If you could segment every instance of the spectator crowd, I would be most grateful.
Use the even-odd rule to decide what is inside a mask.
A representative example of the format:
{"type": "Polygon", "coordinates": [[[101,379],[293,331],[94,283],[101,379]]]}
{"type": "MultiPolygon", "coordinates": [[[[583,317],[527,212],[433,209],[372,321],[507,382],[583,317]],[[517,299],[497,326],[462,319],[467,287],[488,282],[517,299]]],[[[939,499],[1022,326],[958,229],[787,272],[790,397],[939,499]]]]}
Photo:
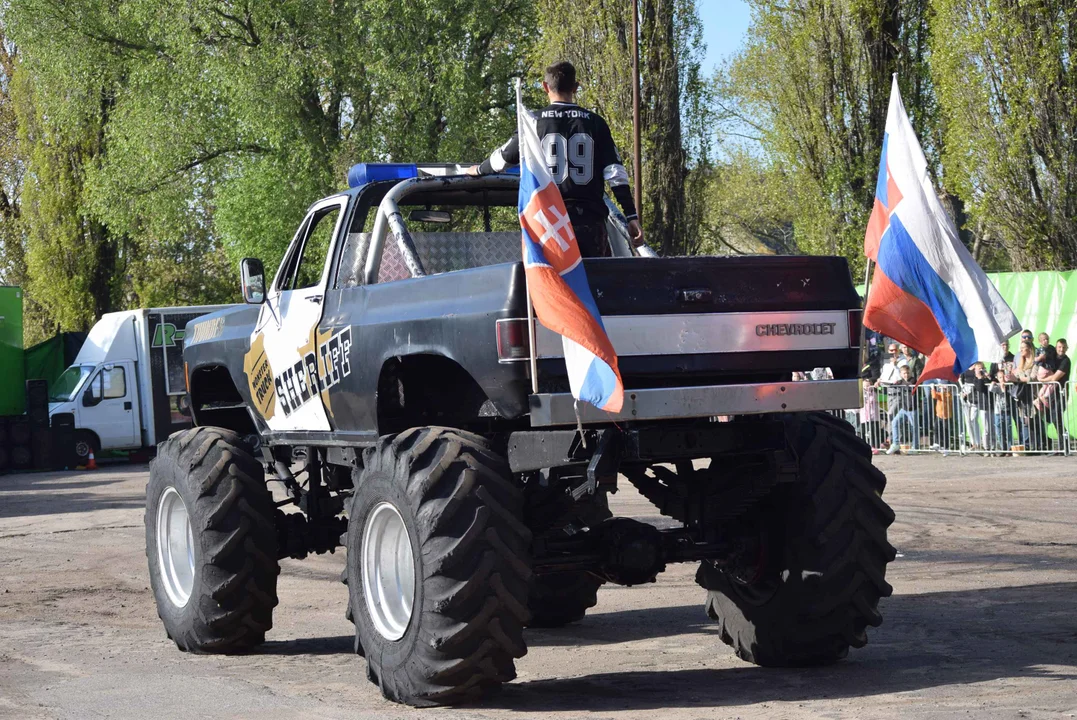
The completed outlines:
{"type": "MultiPolygon", "coordinates": [[[[977,361],[953,383],[931,378],[918,385],[926,360],[916,351],[873,332],[867,332],[868,361],[861,371],[865,401],[859,410],[846,411],[846,417],[876,452],[896,453],[929,449],[946,454],[955,451],[991,453],[1068,452],[1069,433],[1066,427],[1071,362],[1065,338],[1052,343],[1048,334],[1023,330],[1013,353],[1010,341],[1002,344],[1004,359],[989,366],[977,361]]],[[[796,374],[794,380],[824,379],[829,375],[824,368],[796,374]]]]}

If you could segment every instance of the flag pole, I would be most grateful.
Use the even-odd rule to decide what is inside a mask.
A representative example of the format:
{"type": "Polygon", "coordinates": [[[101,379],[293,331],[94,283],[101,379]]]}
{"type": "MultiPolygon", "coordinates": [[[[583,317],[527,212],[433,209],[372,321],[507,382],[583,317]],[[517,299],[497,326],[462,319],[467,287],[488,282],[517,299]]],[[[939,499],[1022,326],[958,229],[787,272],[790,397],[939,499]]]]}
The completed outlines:
{"type": "MultiPolygon", "coordinates": [[[[525,271],[525,290],[527,298],[527,321],[530,352],[530,369],[533,394],[537,394],[539,389],[538,380],[537,351],[535,316],[527,273],[525,271]]],[[[518,77],[516,81],[517,107],[518,137],[523,137],[522,128],[523,113],[522,94],[522,79],[518,77]]],[[[520,161],[523,162],[523,156],[520,161]]],[[[526,231],[521,228],[522,232],[526,231]]]]}
{"type": "Polygon", "coordinates": [[[861,313],[860,354],[860,371],[862,371],[866,364],[868,359],[866,344],[866,331],[867,327],[865,321],[866,308],[869,293],[873,262],[870,257],[866,257],[865,268],[864,295],[862,302],[861,313]]]}
{"type": "Polygon", "coordinates": [[[532,383],[532,393],[537,394],[539,389],[538,382],[536,328],[534,310],[531,298],[529,283],[526,283],[526,274],[525,277],[525,284],[527,284],[528,328],[530,351],[530,364],[532,383]]]}
{"type": "Polygon", "coordinates": [[[641,216],[642,222],[642,174],[640,101],[641,89],[639,63],[640,58],[639,39],[638,0],[631,0],[632,10],[633,59],[632,65],[633,79],[633,163],[634,199],[637,211],[641,216]]]}

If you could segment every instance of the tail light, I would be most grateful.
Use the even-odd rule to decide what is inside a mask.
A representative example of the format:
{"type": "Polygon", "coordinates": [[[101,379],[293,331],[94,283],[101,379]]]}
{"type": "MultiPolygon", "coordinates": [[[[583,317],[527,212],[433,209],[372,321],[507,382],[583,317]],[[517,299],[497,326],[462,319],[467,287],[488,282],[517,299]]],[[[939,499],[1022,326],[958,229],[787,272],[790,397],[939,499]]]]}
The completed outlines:
{"type": "Polygon", "coordinates": [[[529,349],[527,321],[523,319],[503,319],[497,321],[496,326],[497,347],[499,361],[512,361],[525,360],[530,357],[529,349]]]}
{"type": "Polygon", "coordinates": [[[861,344],[863,310],[859,309],[848,311],[849,343],[849,348],[859,348],[861,344]]]}

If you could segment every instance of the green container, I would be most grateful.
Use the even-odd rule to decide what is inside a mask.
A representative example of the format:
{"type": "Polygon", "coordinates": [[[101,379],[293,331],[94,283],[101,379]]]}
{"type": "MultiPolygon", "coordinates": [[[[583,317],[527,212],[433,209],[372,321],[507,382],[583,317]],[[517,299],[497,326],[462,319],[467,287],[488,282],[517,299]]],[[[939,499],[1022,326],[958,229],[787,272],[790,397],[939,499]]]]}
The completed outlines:
{"type": "Polygon", "coordinates": [[[0,286],[0,416],[22,414],[25,409],[25,388],[23,330],[23,291],[19,287],[0,286]]]}

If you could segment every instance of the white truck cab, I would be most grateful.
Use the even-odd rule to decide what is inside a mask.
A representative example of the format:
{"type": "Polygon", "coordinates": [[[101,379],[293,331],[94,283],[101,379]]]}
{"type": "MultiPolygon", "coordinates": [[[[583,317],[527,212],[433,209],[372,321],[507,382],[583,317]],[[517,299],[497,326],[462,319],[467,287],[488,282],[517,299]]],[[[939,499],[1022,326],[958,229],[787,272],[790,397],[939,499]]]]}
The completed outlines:
{"type": "Polygon", "coordinates": [[[91,451],[151,448],[175,431],[191,424],[187,401],[182,355],[185,325],[192,319],[230,306],[200,306],[194,307],[143,309],[105,314],[93,327],[75,361],[56,382],[50,392],[50,417],[67,414],[73,417],[78,459],[84,459],[91,451]]]}

